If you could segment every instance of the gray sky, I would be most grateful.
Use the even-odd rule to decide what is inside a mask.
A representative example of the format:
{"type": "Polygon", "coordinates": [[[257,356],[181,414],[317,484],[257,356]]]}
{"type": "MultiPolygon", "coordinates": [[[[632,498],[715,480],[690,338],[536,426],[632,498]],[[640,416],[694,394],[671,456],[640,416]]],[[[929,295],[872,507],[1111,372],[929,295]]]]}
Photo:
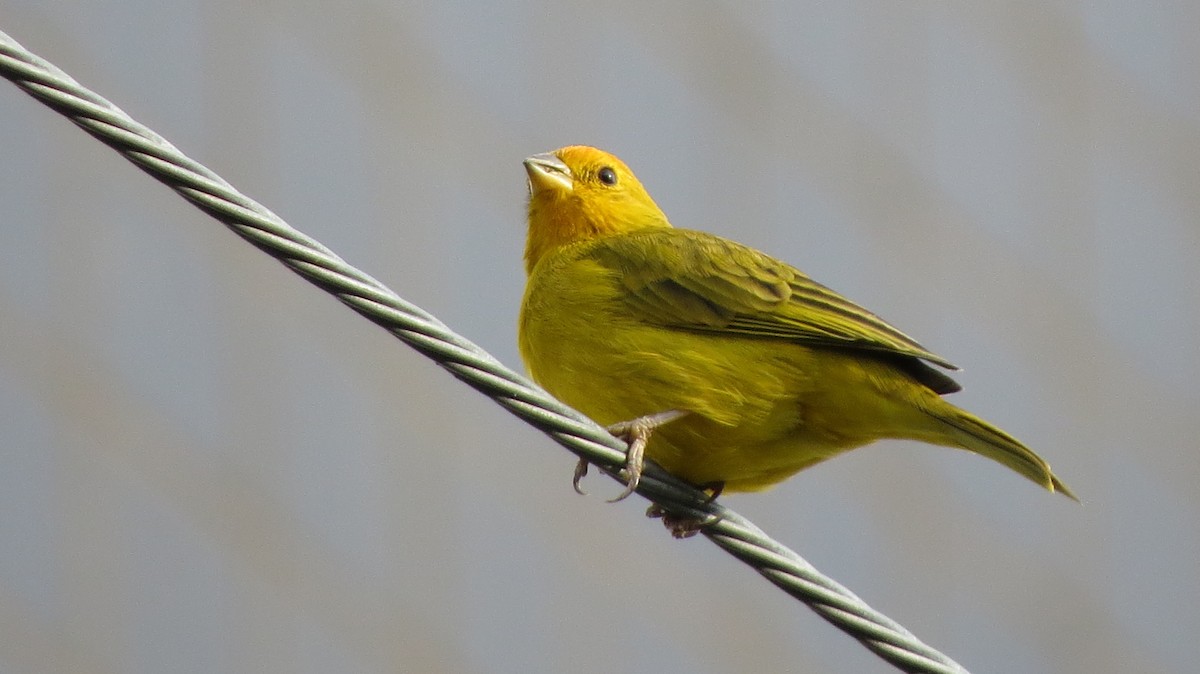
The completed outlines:
{"type": "MultiPolygon", "coordinates": [[[[359,3],[43,2],[0,0],[0,29],[108,98],[242,190],[516,368],[515,319],[521,295],[525,156],[575,142],[598,145],[624,158],[677,226],[704,229],[768,250],[871,309],[965,369],[955,402],[1026,440],[1085,501],[1082,507],[1040,491],[1003,467],[962,452],[892,441],[856,451],[800,474],[768,493],[728,496],[726,503],[973,672],[1186,672],[1200,659],[1200,534],[1200,273],[1200,6],[1190,2],[842,3],[359,3]]],[[[635,501],[606,505],[619,486],[593,476],[586,499],[571,492],[569,454],[244,242],[7,82],[0,95],[0,672],[171,672],[894,671],[875,656],[703,540],[672,541],[635,501]]]]}

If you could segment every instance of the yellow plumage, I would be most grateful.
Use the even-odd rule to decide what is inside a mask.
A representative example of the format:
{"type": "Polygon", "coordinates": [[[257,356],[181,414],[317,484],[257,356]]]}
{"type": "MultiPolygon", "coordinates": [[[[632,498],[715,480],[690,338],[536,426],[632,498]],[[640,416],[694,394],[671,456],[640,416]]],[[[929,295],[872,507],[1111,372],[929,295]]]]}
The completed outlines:
{"type": "Polygon", "coordinates": [[[940,395],[959,390],[957,383],[931,365],[954,367],[883,321],[782,262],[750,248],[707,233],[673,228],[628,168],[615,157],[594,148],[575,146],[526,160],[530,191],[526,267],[528,278],[519,324],[519,347],[532,377],[554,395],[605,425],[674,410],[688,413],[652,431],[645,454],[671,473],[698,485],[722,482],[728,490],[760,490],[833,455],[884,438],[905,438],[970,450],[996,460],[1046,488],[1073,497],[1041,458],[1009,435],[945,401],[940,395]]]}

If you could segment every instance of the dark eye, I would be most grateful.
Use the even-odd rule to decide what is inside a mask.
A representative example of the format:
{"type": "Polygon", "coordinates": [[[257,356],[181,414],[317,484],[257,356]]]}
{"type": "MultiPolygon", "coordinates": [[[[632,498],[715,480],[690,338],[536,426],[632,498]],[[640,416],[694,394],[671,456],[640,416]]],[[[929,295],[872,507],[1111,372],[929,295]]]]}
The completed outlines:
{"type": "Polygon", "coordinates": [[[598,171],[597,176],[600,182],[611,187],[617,183],[617,176],[614,170],[610,167],[603,167],[598,171]]]}

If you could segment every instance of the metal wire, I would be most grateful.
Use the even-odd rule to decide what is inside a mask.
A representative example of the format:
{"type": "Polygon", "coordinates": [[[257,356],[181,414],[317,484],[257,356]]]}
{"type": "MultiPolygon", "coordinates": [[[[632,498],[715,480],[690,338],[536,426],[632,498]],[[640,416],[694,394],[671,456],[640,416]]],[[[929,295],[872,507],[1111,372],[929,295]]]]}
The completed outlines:
{"type": "MultiPolygon", "coordinates": [[[[182,154],[170,143],[50,63],[28,51],[0,31],[0,74],[67,118],[253,244],[442,366],[454,375],[543,432],[570,451],[615,476],[624,463],[626,445],[579,412],[569,408],[418,307],[407,302],[379,282],[344,261],[325,246],[294,229],[262,205],[241,194],[214,172],[182,154]]],[[[965,669],[818,571],[796,553],[776,542],[746,519],[717,503],[707,503],[707,496],[651,465],[636,492],[672,513],[696,517],[711,516],[720,520],[702,530],[702,534],[902,671],[936,674],[966,673],[965,669]]]]}

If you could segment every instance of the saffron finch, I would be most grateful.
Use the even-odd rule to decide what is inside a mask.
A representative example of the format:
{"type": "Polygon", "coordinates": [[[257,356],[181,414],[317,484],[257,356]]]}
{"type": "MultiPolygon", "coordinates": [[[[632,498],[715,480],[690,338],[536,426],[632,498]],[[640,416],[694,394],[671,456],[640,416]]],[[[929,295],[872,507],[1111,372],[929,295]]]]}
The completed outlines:
{"type": "MultiPolygon", "coordinates": [[[[691,484],[733,491],[759,491],[838,453],[885,438],[909,439],[972,451],[1001,463],[1043,487],[1075,498],[1042,458],[1007,433],[942,399],[961,387],[939,369],[958,369],[887,323],[789,265],[756,250],[712,234],[673,227],[628,167],[615,156],[591,147],[572,146],[525,159],[529,190],[528,231],[524,260],[528,277],[519,320],[519,349],[533,379],[551,393],[630,441],[625,497],[636,487],[644,456],[691,484]]],[[[575,485],[587,468],[581,461],[575,485]]]]}

